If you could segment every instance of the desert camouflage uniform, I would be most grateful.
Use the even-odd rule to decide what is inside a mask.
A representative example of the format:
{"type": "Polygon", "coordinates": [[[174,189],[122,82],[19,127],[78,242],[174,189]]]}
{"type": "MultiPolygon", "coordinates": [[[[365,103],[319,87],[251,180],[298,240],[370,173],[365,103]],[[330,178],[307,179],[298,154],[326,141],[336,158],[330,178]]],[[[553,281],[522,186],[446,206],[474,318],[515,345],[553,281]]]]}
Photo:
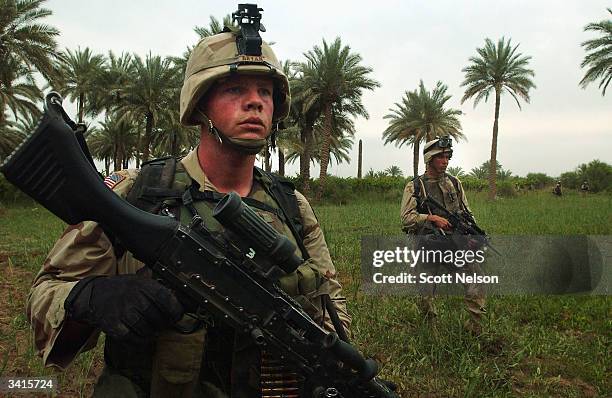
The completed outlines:
{"type": "MultiPolygon", "coordinates": [[[[128,252],[117,259],[113,245],[97,223],[88,221],[76,225],[68,226],[61,237],[52,248],[34,282],[27,301],[27,316],[31,323],[34,333],[35,348],[42,357],[45,365],[64,368],[72,362],[78,353],[94,348],[100,331],[65,320],[64,301],[78,280],[91,275],[109,275],[132,274],[148,270],[128,252]]],[[[106,367],[96,387],[96,395],[105,396],[134,389],[132,396],[146,396],[149,382],[160,397],[171,393],[178,384],[192,390],[194,379],[194,370],[199,371],[206,330],[202,330],[186,337],[173,331],[163,332],[157,342],[153,357],[142,347],[123,342],[115,342],[113,347],[108,346],[109,338],[105,347],[106,367]],[[108,357],[116,350],[131,350],[129,355],[122,354],[123,363],[110,366],[108,357]],[[139,366],[150,367],[153,362],[153,376],[146,376],[151,369],[140,371],[139,366]],[[140,381],[143,372],[146,379],[140,381]]],[[[340,284],[335,280],[336,273],[321,229],[310,205],[302,194],[295,191],[304,229],[304,244],[311,258],[307,266],[302,266],[294,273],[285,277],[281,284],[293,296],[299,296],[304,307],[314,320],[329,330],[333,330],[329,317],[322,309],[320,295],[328,293],[337,309],[341,320],[348,330],[350,322],[340,284]],[[313,276],[319,275],[317,286],[312,285],[313,276]],[[311,278],[302,278],[306,274],[310,274],[311,278]]],[[[194,150],[181,160],[177,168],[181,167],[189,177],[199,184],[201,191],[217,191],[199,166],[197,151],[194,150]]],[[[138,170],[122,170],[113,175],[114,191],[125,199],[138,174],[138,170]]],[[[275,213],[254,209],[276,229],[295,242],[289,230],[275,213]]],[[[248,196],[263,202],[267,194],[254,182],[254,188],[248,196]]],[[[200,396],[218,396],[208,392],[200,392],[200,396]]],[[[184,207],[180,213],[188,213],[184,207]]]]}
{"type": "MultiPolygon", "coordinates": [[[[426,175],[420,177],[423,183],[419,192],[423,196],[425,192],[451,212],[467,210],[471,213],[465,193],[460,181],[456,180],[459,190],[457,191],[450,177],[446,174],[438,178],[432,178],[426,175]]],[[[422,235],[433,233],[436,227],[432,222],[426,220],[428,214],[418,212],[416,199],[413,195],[415,191],[414,186],[416,180],[408,183],[404,190],[401,207],[401,215],[402,229],[409,234],[422,235]]],[[[485,297],[483,284],[464,283],[466,309],[474,322],[479,322],[484,313],[485,297]]],[[[459,269],[454,264],[428,264],[418,264],[419,272],[424,272],[430,275],[436,275],[445,269],[453,271],[462,271],[470,274],[475,273],[481,275],[482,271],[477,263],[468,263],[459,269]]],[[[433,303],[433,297],[435,293],[435,284],[420,284],[422,294],[421,305],[423,312],[428,316],[436,316],[437,312],[433,303]]],[[[438,209],[431,209],[431,214],[445,217],[438,209]]],[[[423,244],[417,238],[415,248],[419,249],[423,244]]]]}

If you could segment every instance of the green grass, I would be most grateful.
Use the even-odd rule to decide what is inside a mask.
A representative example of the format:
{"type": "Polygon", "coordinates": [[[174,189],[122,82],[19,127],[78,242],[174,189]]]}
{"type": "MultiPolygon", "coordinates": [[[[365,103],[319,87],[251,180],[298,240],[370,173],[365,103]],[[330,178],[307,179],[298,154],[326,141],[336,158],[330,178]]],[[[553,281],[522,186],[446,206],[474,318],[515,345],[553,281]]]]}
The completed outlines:
{"type": "MultiPolygon", "coordinates": [[[[402,396],[455,397],[555,396],[564,397],[607,396],[612,390],[610,368],[612,324],[612,300],[608,297],[588,296],[490,297],[483,336],[475,339],[461,327],[466,317],[461,297],[439,297],[436,302],[440,315],[434,331],[418,314],[415,297],[365,296],[359,289],[361,275],[359,244],[361,235],[396,235],[400,234],[399,211],[399,193],[390,193],[379,199],[354,200],[343,206],[320,205],[315,207],[347,296],[353,320],[352,330],[355,342],[363,352],[376,358],[382,365],[382,375],[399,383],[402,396]]],[[[0,375],[36,376],[53,373],[52,369],[43,369],[39,358],[33,353],[31,333],[22,310],[28,288],[46,253],[63,230],[62,223],[40,207],[11,205],[0,209],[0,281],[2,285],[2,300],[6,303],[0,319],[0,375]]],[[[491,203],[485,200],[485,194],[469,194],[470,204],[482,227],[492,234],[611,234],[612,224],[611,213],[612,197],[593,195],[586,198],[570,194],[558,199],[543,191],[491,203]]],[[[68,395],[88,395],[101,366],[101,343],[95,351],[82,355],[66,372],[58,374],[62,393],[68,395]]]]}
{"type": "MultiPolygon", "coordinates": [[[[354,318],[353,329],[356,341],[365,353],[376,356],[384,362],[383,374],[401,384],[404,396],[517,396],[606,396],[612,388],[610,381],[610,333],[612,329],[612,300],[608,297],[549,296],[531,297],[496,297],[487,299],[488,314],[483,336],[475,340],[461,327],[466,317],[461,297],[439,297],[436,303],[440,312],[435,334],[418,313],[415,297],[373,297],[360,294],[359,245],[361,235],[400,235],[399,200],[391,196],[391,201],[355,200],[344,206],[317,206],[316,211],[349,300],[349,309],[354,318]]],[[[484,193],[468,193],[468,200],[481,226],[491,234],[541,235],[610,234],[612,229],[612,197],[591,195],[586,198],[572,194],[557,199],[544,191],[512,198],[488,202],[484,193]]]]}

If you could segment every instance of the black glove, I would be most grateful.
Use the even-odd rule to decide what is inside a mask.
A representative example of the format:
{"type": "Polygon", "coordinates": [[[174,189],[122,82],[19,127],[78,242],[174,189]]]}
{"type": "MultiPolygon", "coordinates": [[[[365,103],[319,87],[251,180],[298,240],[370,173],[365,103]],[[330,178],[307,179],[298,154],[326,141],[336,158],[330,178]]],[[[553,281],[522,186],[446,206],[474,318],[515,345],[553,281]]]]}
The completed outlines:
{"type": "Polygon", "coordinates": [[[87,324],[99,328],[109,336],[114,338],[139,340],[151,338],[160,330],[172,325],[180,319],[185,311],[174,295],[170,290],[153,279],[140,277],[136,275],[120,275],[118,276],[92,276],[80,280],[70,292],[64,303],[64,307],[67,313],[67,319],[87,324]]]}

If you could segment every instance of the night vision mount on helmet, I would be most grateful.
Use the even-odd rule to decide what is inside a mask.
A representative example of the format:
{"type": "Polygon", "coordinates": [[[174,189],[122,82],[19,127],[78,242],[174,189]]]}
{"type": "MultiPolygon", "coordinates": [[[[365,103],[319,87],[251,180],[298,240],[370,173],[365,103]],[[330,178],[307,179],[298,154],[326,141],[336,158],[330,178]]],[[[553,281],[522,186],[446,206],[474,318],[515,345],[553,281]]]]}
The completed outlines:
{"type": "Polygon", "coordinates": [[[240,25],[240,34],[236,36],[236,41],[239,54],[244,55],[261,56],[262,54],[261,48],[262,40],[259,31],[265,32],[266,30],[264,26],[260,23],[262,8],[258,8],[256,4],[239,4],[236,12],[232,13],[232,20],[240,25]]]}
{"type": "Polygon", "coordinates": [[[424,161],[426,164],[436,155],[442,153],[448,153],[452,156],[453,151],[452,146],[452,138],[447,135],[427,142],[424,147],[423,152],[424,157],[424,161]]]}

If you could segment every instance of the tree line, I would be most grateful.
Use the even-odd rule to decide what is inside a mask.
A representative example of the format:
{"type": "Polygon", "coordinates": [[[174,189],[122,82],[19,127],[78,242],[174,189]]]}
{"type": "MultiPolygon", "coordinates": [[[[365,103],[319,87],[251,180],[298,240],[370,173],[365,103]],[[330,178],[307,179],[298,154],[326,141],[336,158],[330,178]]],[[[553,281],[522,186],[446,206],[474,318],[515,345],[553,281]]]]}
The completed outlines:
{"type": "MultiPolygon", "coordinates": [[[[42,7],[45,0],[0,0],[0,159],[6,157],[25,136],[33,130],[40,113],[43,91],[54,90],[77,105],[77,123],[89,123],[87,139],[93,156],[104,163],[105,173],[128,167],[131,161],[137,166],[153,157],[182,155],[197,145],[200,131],[180,125],[178,110],[179,97],[185,68],[193,45],[180,56],[163,57],[149,53],[144,57],[129,53],[98,54],[87,48],[57,49],[59,30],[43,22],[52,12],[42,7]],[[35,76],[41,76],[47,86],[39,87],[35,76]]],[[[362,102],[363,93],[379,87],[371,68],[364,65],[362,57],[338,38],[330,42],[324,40],[303,54],[303,61],[283,61],[283,71],[289,78],[292,97],[290,117],[277,127],[275,146],[272,139],[261,155],[265,168],[271,170],[271,154],[276,152],[281,176],[287,163],[299,161],[301,182],[307,194],[310,190],[310,166],[319,163],[320,171],[316,195],[320,198],[324,188],[329,164],[348,161],[355,134],[354,118],[369,116],[362,102]]],[[[495,43],[488,38],[463,70],[465,74],[463,102],[474,99],[474,106],[492,96],[496,99],[490,165],[496,164],[498,124],[501,93],[508,93],[521,108],[519,98],[529,103],[529,91],[536,87],[532,80],[534,73],[529,67],[530,57],[522,55],[509,39],[502,38],[495,43]]],[[[459,118],[461,111],[447,107],[447,86],[440,80],[430,92],[422,81],[416,90],[406,92],[385,117],[390,122],[383,134],[384,143],[413,146],[414,174],[418,171],[419,151],[422,143],[437,136],[448,134],[458,139],[464,138],[459,118]]],[[[581,66],[587,69],[581,86],[599,81],[603,96],[612,77],[611,54],[612,21],[606,20],[586,25],[585,30],[598,32],[601,37],[582,43],[587,53],[581,66]]],[[[227,14],[221,21],[211,16],[209,26],[197,26],[193,29],[200,39],[221,32],[225,26],[232,27],[231,17],[227,14]]],[[[497,173],[492,165],[488,173],[490,194],[495,197],[497,173]]]]}

